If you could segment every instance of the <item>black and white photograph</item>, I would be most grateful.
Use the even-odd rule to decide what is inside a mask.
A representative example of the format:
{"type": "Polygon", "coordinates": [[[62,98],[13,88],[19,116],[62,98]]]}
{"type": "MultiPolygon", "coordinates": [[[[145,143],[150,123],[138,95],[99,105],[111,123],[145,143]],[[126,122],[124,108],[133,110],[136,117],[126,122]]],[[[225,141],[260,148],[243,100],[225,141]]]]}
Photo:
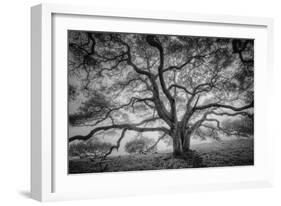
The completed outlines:
{"type": "Polygon", "coordinates": [[[250,166],[254,164],[254,39],[181,35],[126,33],[68,30],[67,38],[68,66],[68,138],[66,142],[68,146],[68,173],[72,174],[155,170],[241,166],[250,166]]]}

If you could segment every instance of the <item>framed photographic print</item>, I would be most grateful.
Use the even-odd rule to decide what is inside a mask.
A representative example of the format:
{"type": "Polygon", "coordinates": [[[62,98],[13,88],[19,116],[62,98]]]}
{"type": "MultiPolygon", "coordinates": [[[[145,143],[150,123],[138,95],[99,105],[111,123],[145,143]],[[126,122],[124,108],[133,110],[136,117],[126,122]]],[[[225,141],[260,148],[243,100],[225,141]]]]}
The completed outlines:
{"type": "Polygon", "coordinates": [[[31,192],[33,198],[42,201],[157,193],[165,193],[268,186],[272,186],[272,135],[269,131],[266,111],[269,106],[272,71],[272,19],[262,18],[198,15],[192,14],[139,11],[114,10],[107,8],[95,8],[46,4],[32,7],[32,117],[31,192]]]}

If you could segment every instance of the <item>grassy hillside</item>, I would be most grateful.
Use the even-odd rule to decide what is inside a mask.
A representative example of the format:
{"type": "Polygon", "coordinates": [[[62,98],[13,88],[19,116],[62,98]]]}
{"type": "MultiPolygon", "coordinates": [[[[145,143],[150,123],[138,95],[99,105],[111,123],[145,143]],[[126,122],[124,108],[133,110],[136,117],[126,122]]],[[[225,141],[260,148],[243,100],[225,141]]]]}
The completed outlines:
{"type": "Polygon", "coordinates": [[[188,156],[188,158],[182,159],[173,158],[172,153],[160,153],[144,155],[128,155],[116,157],[108,157],[105,161],[101,162],[85,158],[85,159],[69,160],[69,174],[80,173],[109,172],[124,171],[149,170],[169,169],[188,168],[211,167],[232,166],[253,165],[254,161],[253,144],[253,140],[230,140],[232,141],[227,141],[208,143],[204,143],[192,146],[192,150],[196,150],[188,156]]]}

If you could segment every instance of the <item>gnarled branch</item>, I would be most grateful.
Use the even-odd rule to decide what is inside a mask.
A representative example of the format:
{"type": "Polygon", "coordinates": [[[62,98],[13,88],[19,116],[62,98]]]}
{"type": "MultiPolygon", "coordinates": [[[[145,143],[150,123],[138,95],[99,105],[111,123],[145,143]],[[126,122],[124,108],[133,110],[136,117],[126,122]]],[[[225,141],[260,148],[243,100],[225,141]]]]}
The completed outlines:
{"type": "Polygon", "coordinates": [[[240,107],[236,107],[229,105],[220,104],[216,103],[213,103],[201,106],[198,106],[193,109],[197,110],[202,110],[212,108],[221,108],[230,109],[234,111],[240,111],[248,109],[253,107],[254,106],[254,102],[251,102],[250,104],[240,107]]]}
{"type": "Polygon", "coordinates": [[[149,120],[144,120],[140,122],[135,124],[115,124],[117,125],[104,126],[95,128],[92,130],[86,135],[77,135],[69,138],[68,141],[71,142],[75,140],[84,140],[84,141],[89,139],[95,134],[100,131],[106,131],[112,129],[123,129],[130,130],[138,132],[152,132],[157,131],[169,133],[169,130],[165,127],[137,127],[142,124],[143,124],[149,120]]]}

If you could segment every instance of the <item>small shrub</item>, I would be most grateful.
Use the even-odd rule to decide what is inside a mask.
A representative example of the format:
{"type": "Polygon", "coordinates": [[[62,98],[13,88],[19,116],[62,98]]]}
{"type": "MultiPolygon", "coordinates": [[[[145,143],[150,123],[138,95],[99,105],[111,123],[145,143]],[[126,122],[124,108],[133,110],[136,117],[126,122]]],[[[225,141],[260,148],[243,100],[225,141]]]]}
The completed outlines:
{"type": "Polygon", "coordinates": [[[97,158],[102,157],[109,151],[112,146],[112,144],[106,142],[102,142],[95,140],[97,141],[82,142],[74,143],[69,146],[69,155],[73,157],[74,156],[78,156],[81,158],[92,157],[97,158]]]}
{"type": "Polygon", "coordinates": [[[150,153],[156,150],[156,148],[155,147],[150,149],[150,148],[155,142],[154,140],[149,138],[143,137],[139,138],[136,138],[130,141],[125,144],[125,151],[131,154],[139,154],[148,152],[148,148],[150,153]]]}

